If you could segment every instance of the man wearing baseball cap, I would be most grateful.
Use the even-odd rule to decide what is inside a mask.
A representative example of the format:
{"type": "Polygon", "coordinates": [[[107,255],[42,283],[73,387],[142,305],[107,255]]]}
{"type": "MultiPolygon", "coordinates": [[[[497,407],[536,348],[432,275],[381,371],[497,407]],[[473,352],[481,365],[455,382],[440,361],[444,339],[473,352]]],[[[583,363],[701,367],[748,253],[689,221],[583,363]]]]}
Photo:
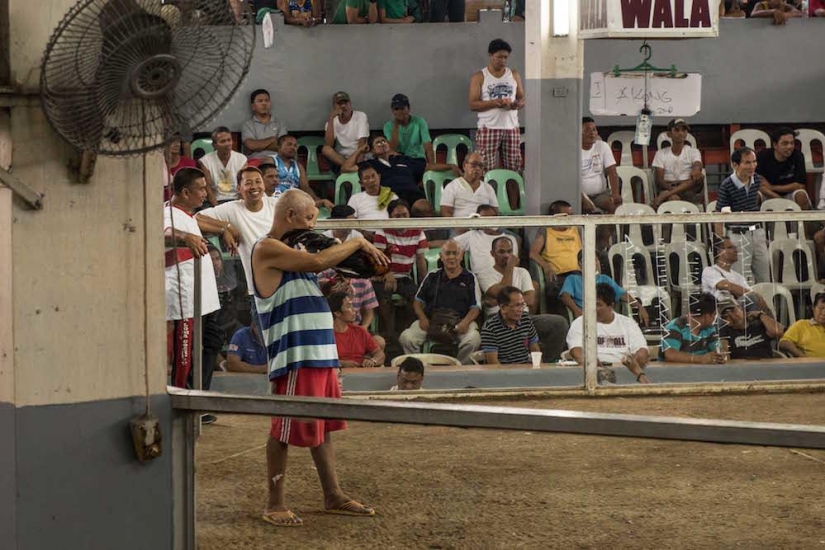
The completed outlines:
{"type": "Polygon", "coordinates": [[[332,96],[332,109],[325,126],[325,143],[321,153],[330,161],[332,170],[337,174],[347,158],[351,155],[361,146],[365,144],[369,134],[369,124],[367,116],[364,112],[353,110],[350,97],[347,92],[339,91],[332,96]]]}
{"type": "Polygon", "coordinates": [[[456,176],[462,175],[459,167],[453,164],[441,163],[436,162],[435,153],[426,120],[422,117],[410,114],[410,102],[408,97],[401,93],[396,93],[391,100],[391,107],[393,118],[385,123],[383,129],[384,134],[387,139],[392,150],[412,158],[426,159],[427,165],[426,170],[452,170],[456,176]]]}
{"type": "Polygon", "coordinates": [[[664,147],[657,152],[652,163],[656,185],[658,193],[653,202],[653,207],[656,208],[666,201],[682,200],[697,204],[704,203],[704,176],[702,172],[703,166],[699,150],[692,147],[686,140],[690,127],[684,119],[678,118],[669,121],[667,133],[671,143],[670,147],[664,147]]]}
{"type": "Polygon", "coordinates": [[[785,328],[768,314],[759,309],[748,312],[742,300],[727,300],[718,302],[719,322],[719,335],[724,351],[729,352],[731,359],[760,359],[771,358],[776,340],[784,334],[785,328]]]}

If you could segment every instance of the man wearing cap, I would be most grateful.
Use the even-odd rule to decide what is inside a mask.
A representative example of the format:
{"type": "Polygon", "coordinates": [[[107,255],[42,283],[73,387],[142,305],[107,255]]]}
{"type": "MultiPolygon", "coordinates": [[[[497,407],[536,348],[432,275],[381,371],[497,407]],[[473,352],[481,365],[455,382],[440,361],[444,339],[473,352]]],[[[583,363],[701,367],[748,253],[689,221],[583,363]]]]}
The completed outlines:
{"type": "Polygon", "coordinates": [[[686,143],[686,138],[690,128],[684,119],[672,119],[668,125],[668,136],[672,144],[657,151],[652,163],[656,185],[659,193],[652,202],[655,209],[665,201],[682,200],[697,204],[704,203],[704,177],[702,172],[703,168],[700,152],[686,143]]]}
{"type": "Polygon", "coordinates": [[[369,134],[369,124],[367,116],[364,112],[353,110],[350,97],[345,91],[338,91],[333,95],[332,102],[333,107],[325,126],[325,143],[321,153],[330,161],[332,170],[336,173],[340,173],[340,167],[345,163],[347,158],[357,151],[360,146],[365,145],[369,134]]]}
{"type": "Polygon", "coordinates": [[[386,122],[383,128],[384,135],[388,139],[391,150],[412,158],[426,159],[427,163],[426,170],[452,170],[456,176],[460,176],[461,172],[458,166],[445,163],[437,163],[435,153],[426,120],[422,117],[410,114],[410,102],[406,95],[399,93],[392,96],[391,105],[393,119],[386,122]]]}
{"type": "Polygon", "coordinates": [[[257,89],[251,93],[250,99],[253,117],[244,124],[242,131],[242,138],[243,152],[251,159],[261,159],[276,154],[278,138],[287,133],[287,126],[271,114],[271,102],[269,92],[265,89],[257,89]]]}
{"type": "Polygon", "coordinates": [[[731,359],[760,359],[771,358],[773,354],[772,350],[776,340],[784,335],[784,327],[769,315],[761,310],[747,312],[741,301],[727,300],[719,303],[720,326],[719,335],[724,353],[729,351],[731,359]]]}

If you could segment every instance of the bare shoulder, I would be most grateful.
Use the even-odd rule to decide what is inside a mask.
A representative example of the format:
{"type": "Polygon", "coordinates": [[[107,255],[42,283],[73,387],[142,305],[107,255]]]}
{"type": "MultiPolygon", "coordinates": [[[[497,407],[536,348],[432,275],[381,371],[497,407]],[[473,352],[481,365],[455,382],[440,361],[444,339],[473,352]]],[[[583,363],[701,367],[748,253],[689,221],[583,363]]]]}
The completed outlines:
{"type": "Polygon", "coordinates": [[[477,83],[481,81],[483,81],[483,74],[481,70],[480,70],[473,73],[470,79],[471,83],[477,83]]]}

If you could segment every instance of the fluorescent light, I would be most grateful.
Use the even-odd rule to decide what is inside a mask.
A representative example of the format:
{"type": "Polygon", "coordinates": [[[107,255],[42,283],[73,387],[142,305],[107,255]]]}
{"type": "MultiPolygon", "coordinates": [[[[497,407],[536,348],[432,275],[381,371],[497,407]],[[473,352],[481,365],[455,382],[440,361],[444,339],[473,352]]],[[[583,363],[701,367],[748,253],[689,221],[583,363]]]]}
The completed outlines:
{"type": "Polygon", "coordinates": [[[570,0],[553,0],[553,36],[560,37],[568,36],[570,32],[570,0]]]}

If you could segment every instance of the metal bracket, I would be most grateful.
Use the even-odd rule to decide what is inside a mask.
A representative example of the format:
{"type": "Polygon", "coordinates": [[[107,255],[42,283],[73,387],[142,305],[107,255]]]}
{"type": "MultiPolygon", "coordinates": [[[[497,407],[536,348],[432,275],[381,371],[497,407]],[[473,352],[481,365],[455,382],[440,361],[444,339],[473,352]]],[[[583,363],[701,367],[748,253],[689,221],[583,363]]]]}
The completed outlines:
{"type": "Polygon", "coordinates": [[[0,167],[0,182],[8,187],[32,209],[39,210],[43,208],[43,204],[42,200],[44,195],[35,191],[30,187],[6,170],[0,167]]]}

